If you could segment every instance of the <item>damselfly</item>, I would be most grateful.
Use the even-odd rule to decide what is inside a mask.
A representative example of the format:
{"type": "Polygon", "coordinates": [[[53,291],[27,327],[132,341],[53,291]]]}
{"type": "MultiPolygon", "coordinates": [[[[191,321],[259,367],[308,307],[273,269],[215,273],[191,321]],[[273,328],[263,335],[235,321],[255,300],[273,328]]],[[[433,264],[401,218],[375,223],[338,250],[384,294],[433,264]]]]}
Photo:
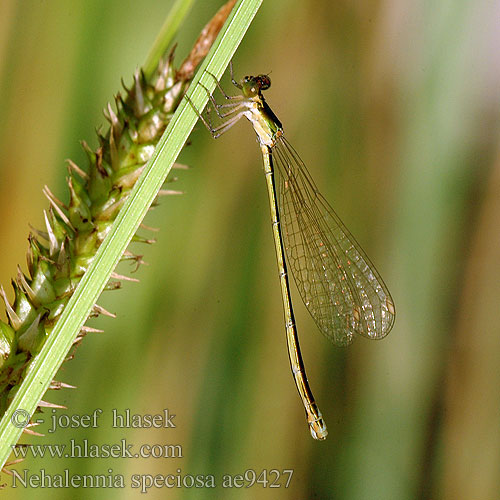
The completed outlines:
{"type": "Polygon", "coordinates": [[[245,116],[252,124],[262,151],[283,303],[288,350],[292,373],[306,412],[306,416],[313,439],[324,440],[327,435],[326,425],[309,386],[301,354],[292,305],[287,270],[287,259],[304,303],[322,333],[339,346],[349,345],[356,333],[371,339],[380,339],[386,336],[392,328],[395,317],[394,303],[384,282],[362,249],[318,190],[300,157],[285,138],[281,124],[264,99],[262,92],[271,86],[269,75],[246,76],[239,82],[235,81],[231,64],[231,81],[243,94],[236,96],[227,95],[215,77],[210,74],[227,102],[219,105],[203,85],[217,114],[222,121],[220,125],[213,127],[209,117],[205,118],[188,99],[194,109],[213,137],[217,138],[245,116]]]}

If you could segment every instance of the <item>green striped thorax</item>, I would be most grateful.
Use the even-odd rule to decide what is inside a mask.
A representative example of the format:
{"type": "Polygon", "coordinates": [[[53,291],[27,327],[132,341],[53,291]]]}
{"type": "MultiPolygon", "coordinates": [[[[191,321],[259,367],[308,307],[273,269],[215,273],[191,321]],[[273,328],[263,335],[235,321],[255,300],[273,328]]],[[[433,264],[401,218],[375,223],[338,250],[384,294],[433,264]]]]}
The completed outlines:
{"type": "Polygon", "coordinates": [[[245,76],[236,86],[241,89],[243,95],[246,100],[248,110],[244,114],[252,123],[261,145],[265,145],[271,147],[275,145],[276,138],[283,134],[283,128],[281,123],[266,102],[262,92],[270,88],[271,81],[268,75],[260,75],[256,76],[245,76]]]}

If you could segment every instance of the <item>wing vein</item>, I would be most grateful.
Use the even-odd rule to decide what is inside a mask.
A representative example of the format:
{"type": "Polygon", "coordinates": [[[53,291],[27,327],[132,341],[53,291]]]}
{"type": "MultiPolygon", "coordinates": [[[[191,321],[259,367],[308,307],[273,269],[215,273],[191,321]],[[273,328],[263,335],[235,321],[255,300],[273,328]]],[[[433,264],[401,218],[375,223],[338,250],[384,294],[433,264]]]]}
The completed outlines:
{"type": "Polygon", "coordinates": [[[297,287],[306,307],[324,335],[338,345],[348,345],[356,334],[378,339],[387,335],[392,327],[395,315],[393,301],[387,288],[377,271],[364,252],[316,187],[304,164],[292,146],[281,135],[272,149],[276,170],[278,207],[280,212],[283,237],[287,256],[297,287]]]}

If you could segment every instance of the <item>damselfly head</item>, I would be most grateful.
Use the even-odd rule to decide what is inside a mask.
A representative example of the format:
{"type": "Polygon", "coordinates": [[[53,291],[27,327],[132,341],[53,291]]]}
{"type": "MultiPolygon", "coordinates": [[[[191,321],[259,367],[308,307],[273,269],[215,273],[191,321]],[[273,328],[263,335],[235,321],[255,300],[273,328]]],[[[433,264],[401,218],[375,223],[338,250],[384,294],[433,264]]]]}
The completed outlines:
{"type": "Polygon", "coordinates": [[[241,83],[241,87],[243,92],[246,97],[254,97],[261,94],[262,91],[269,89],[271,85],[271,81],[268,75],[260,75],[256,76],[246,76],[242,79],[241,83]]]}

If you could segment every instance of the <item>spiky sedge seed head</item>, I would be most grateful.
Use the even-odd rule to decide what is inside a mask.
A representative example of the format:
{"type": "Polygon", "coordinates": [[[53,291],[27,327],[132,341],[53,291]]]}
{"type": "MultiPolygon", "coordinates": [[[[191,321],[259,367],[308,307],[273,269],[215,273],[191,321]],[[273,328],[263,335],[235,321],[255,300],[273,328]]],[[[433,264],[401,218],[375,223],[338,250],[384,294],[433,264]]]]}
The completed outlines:
{"type": "MultiPolygon", "coordinates": [[[[0,322],[0,415],[4,411],[17,389],[33,355],[40,351],[47,336],[52,330],[84,273],[92,261],[98,248],[112,227],[113,222],[154,150],[189,81],[179,81],[173,68],[172,55],[160,63],[155,76],[149,82],[142,72],[136,72],[132,88],[123,96],[115,96],[116,111],[108,104],[105,115],[111,126],[106,133],[98,132],[99,146],[94,152],[86,142],[82,142],[89,164],[86,172],[70,160],[67,181],[70,201],[66,205],[55,197],[48,187],[43,188],[50,205],[44,213],[45,227],[41,230],[34,230],[28,238],[27,267],[26,275],[20,268],[13,283],[14,301],[11,306],[2,287],[0,294],[5,303],[8,323],[0,322]]],[[[128,252],[121,258],[139,265],[142,261],[141,257],[128,252]]],[[[119,274],[106,285],[106,289],[120,288],[119,274]]],[[[113,314],[96,305],[91,315],[113,314]]],[[[136,235],[134,241],[148,243],[155,241],[136,235]]],[[[84,337],[82,332],[77,343],[84,337]]]]}
{"type": "MultiPolygon", "coordinates": [[[[133,86],[128,90],[124,84],[125,95],[115,95],[116,111],[108,104],[105,115],[111,126],[106,133],[97,131],[99,146],[94,152],[86,142],[82,142],[89,164],[87,171],[68,160],[68,174],[69,202],[67,206],[56,198],[47,186],[43,189],[51,207],[44,213],[45,230],[34,229],[28,238],[27,275],[20,269],[13,284],[15,297],[13,305],[9,303],[4,289],[0,285],[0,297],[4,301],[8,323],[0,322],[0,417],[16,393],[33,356],[38,352],[54,327],[72,294],[110,229],[117,214],[154,151],[156,145],[183,96],[185,90],[193,76],[196,67],[206,55],[236,1],[229,0],[205,27],[190,53],[177,72],[173,67],[174,50],[159,63],[154,75],[149,80],[141,70],[135,73],[133,86]]],[[[142,257],[126,250],[120,260],[129,261],[137,267],[143,262],[142,257]]],[[[74,343],[75,348],[87,333],[96,330],[83,326],[74,343]]],[[[109,290],[121,286],[120,275],[114,275],[108,285],[109,290]]],[[[96,304],[91,315],[114,315],[96,304]]],[[[134,241],[149,243],[155,241],[136,235],[134,241]]],[[[56,406],[40,401],[39,406],[56,406]]],[[[53,382],[52,388],[61,388],[60,384],[53,382]]],[[[38,434],[31,430],[25,429],[29,433],[38,434]]]]}

